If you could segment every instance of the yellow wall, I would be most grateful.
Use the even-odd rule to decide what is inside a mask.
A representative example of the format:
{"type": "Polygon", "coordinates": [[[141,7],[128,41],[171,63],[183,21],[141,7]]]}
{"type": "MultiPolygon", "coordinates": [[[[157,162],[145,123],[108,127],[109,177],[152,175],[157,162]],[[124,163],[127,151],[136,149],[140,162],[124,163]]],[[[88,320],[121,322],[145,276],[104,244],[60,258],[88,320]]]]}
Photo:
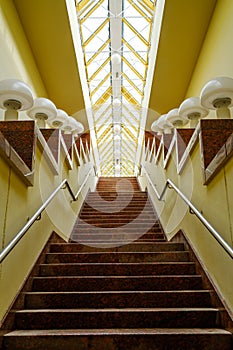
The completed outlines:
{"type": "Polygon", "coordinates": [[[35,97],[40,96],[46,97],[47,94],[36,65],[36,63],[25,35],[20,21],[12,0],[0,0],[0,53],[1,51],[0,60],[0,79],[14,78],[22,80],[29,85],[32,89],[35,97]]]}
{"type": "Polygon", "coordinates": [[[232,0],[218,0],[216,6],[209,29],[207,34],[195,69],[192,78],[189,88],[187,92],[187,97],[194,96],[198,96],[204,84],[211,79],[218,76],[228,76],[233,77],[233,48],[232,43],[233,23],[232,19],[233,11],[233,4],[232,0]]]}
{"type": "MultiPolygon", "coordinates": [[[[177,175],[176,160],[176,151],[174,147],[167,169],[163,169],[163,159],[161,156],[159,163],[145,161],[144,165],[160,195],[167,179],[171,179],[173,182],[197,208],[230,245],[233,246],[233,236],[232,227],[233,207],[232,203],[233,187],[232,183],[233,173],[233,159],[231,158],[228,162],[207,186],[203,185],[203,176],[201,166],[199,143],[198,142],[181,174],[177,175]]],[[[140,180],[142,187],[147,187],[168,239],[171,239],[179,229],[183,229],[191,241],[200,258],[204,261],[205,266],[225,299],[228,306],[233,310],[233,294],[232,285],[233,275],[232,260],[195,216],[190,214],[187,206],[181,198],[173,190],[168,189],[163,201],[159,202],[151,187],[147,182],[145,173],[141,173],[143,174],[140,180]]]]}
{"type": "MultiPolygon", "coordinates": [[[[0,192],[1,196],[0,215],[0,250],[5,247],[41,205],[63,179],[67,178],[72,189],[76,193],[81,183],[92,166],[91,162],[79,164],[74,160],[72,170],[68,169],[65,159],[65,153],[61,151],[61,156],[58,175],[54,175],[45,157],[45,152],[37,143],[36,153],[34,185],[28,188],[22,180],[0,156],[0,192]]],[[[94,189],[96,179],[93,171],[77,202],[71,203],[71,198],[67,190],[61,190],[56,198],[43,213],[42,219],[34,224],[14,249],[7,257],[0,266],[0,323],[22,285],[53,230],[60,234],[64,239],[68,240],[71,230],[88,188],[94,189]]],[[[8,78],[17,78],[28,84],[32,89],[34,97],[41,96],[46,97],[46,92],[34,59],[12,1],[8,0],[0,0],[0,80],[8,78]]],[[[20,119],[28,118],[25,113],[20,112],[20,119]]],[[[2,109],[0,115],[0,120],[4,118],[2,109]]]]}
{"type": "MultiPolygon", "coordinates": [[[[163,161],[161,157],[159,164],[145,162],[145,166],[158,190],[161,193],[166,178],[169,178],[175,183],[203,214],[206,218],[230,245],[233,246],[233,186],[232,182],[233,174],[233,159],[231,158],[228,162],[207,186],[203,185],[203,176],[201,168],[200,150],[198,142],[181,175],[177,175],[176,162],[176,149],[173,150],[172,157],[166,170],[163,169],[163,161]]],[[[179,228],[183,229],[190,239],[230,309],[233,310],[233,292],[232,285],[233,275],[232,260],[212,237],[195,216],[190,214],[187,208],[172,190],[168,190],[165,197],[165,202],[158,202],[149,185],[149,190],[159,214],[168,238],[172,238],[179,228]]],[[[209,80],[217,76],[228,76],[233,77],[233,48],[232,44],[233,23],[232,19],[233,13],[233,2],[230,0],[218,0],[213,17],[195,68],[186,97],[199,96],[201,90],[204,84],[209,80]]],[[[213,110],[207,118],[215,118],[215,113],[213,110]]],[[[143,175],[141,183],[145,186],[146,179],[143,175]]]]}

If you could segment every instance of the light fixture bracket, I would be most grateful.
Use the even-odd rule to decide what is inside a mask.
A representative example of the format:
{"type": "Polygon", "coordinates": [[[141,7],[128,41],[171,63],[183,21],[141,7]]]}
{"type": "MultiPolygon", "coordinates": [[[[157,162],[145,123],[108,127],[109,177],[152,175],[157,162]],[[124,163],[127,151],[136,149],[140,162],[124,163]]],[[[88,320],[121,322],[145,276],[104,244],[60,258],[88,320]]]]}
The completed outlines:
{"type": "Polygon", "coordinates": [[[231,98],[227,97],[223,97],[225,98],[218,98],[213,101],[213,105],[215,108],[219,108],[231,106],[230,105],[232,101],[231,98]]]}
{"type": "Polygon", "coordinates": [[[13,99],[9,99],[5,101],[4,102],[3,104],[6,109],[14,110],[18,110],[22,107],[22,103],[20,101],[13,99]]]}

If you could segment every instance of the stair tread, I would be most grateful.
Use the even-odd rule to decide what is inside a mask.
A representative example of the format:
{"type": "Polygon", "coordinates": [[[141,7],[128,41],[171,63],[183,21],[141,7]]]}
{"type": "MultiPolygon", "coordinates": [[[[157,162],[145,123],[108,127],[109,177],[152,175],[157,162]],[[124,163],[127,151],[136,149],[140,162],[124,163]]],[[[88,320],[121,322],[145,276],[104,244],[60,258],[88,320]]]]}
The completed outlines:
{"type": "Polygon", "coordinates": [[[70,263],[69,262],[65,263],[60,262],[58,263],[43,263],[39,265],[42,266],[56,266],[60,265],[65,266],[71,266],[75,265],[79,266],[86,265],[90,266],[95,265],[107,265],[112,266],[131,265],[135,266],[148,265],[177,265],[175,264],[184,265],[182,264],[189,265],[195,265],[195,263],[194,262],[186,261],[181,261],[169,262],[171,261],[166,262],[162,261],[162,262],[157,261],[153,262],[149,262],[145,261],[146,262],[99,262],[93,263],[95,262],[90,263],[86,262],[70,263]]]}
{"type": "Polygon", "coordinates": [[[97,335],[130,334],[174,334],[206,334],[215,334],[232,335],[229,331],[219,328],[134,328],[130,329],[120,328],[116,328],[112,329],[68,329],[60,330],[62,329],[55,330],[57,329],[36,330],[38,329],[32,330],[15,330],[5,334],[5,337],[14,336],[26,336],[31,335],[29,336],[46,335],[56,336],[67,335],[97,335]]]}
{"type": "Polygon", "coordinates": [[[108,294],[106,295],[113,294],[134,294],[132,295],[139,294],[158,294],[165,293],[163,294],[176,293],[182,294],[187,293],[196,293],[194,294],[203,293],[208,293],[211,291],[207,289],[205,290],[199,289],[201,290],[174,290],[156,291],[158,290],[152,291],[154,290],[148,291],[124,291],[126,290],[118,291],[73,291],[67,292],[69,291],[64,291],[58,292],[60,291],[53,292],[49,291],[33,291],[25,292],[22,294],[29,295],[67,295],[94,294],[92,295],[101,294],[108,294]]]}
{"type": "Polygon", "coordinates": [[[151,278],[154,279],[159,278],[163,278],[168,279],[169,277],[172,278],[176,278],[180,279],[181,277],[184,278],[196,278],[200,279],[202,275],[198,275],[194,274],[196,275],[148,275],[144,276],[140,275],[116,275],[118,276],[112,275],[92,276],[37,276],[32,278],[35,279],[89,279],[93,278],[102,279],[102,278],[107,279],[120,279],[118,278],[124,279],[128,278],[129,279],[147,279],[151,278]]]}
{"type": "Polygon", "coordinates": [[[151,312],[173,312],[171,313],[178,312],[216,312],[220,311],[216,308],[210,307],[193,307],[187,308],[189,307],[181,308],[144,308],[146,307],[140,308],[109,308],[105,307],[107,308],[89,308],[91,309],[85,308],[70,308],[64,309],[60,308],[56,309],[29,309],[15,310],[11,310],[18,314],[31,313],[72,313],[70,312],[77,313],[116,313],[114,312],[123,313],[131,313],[144,312],[142,313],[151,312]]]}
{"type": "Polygon", "coordinates": [[[143,255],[148,254],[152,254],[156,255],[161,254],[165,255],[170,254],[180,254],[178,253],[185,254],[189,254],[189,251],[188,251],[182,250],[184,251],[132,251],[122,251],[114,252],[110,251],[108,252],[104,251],[86,252],[50,252],[46,254],[49,255],[81,255],[79,256],[86,255],[100,255],[98,254],[107,255],[125,255],[123,254],[133,255],[138,254],[143,255]]]}

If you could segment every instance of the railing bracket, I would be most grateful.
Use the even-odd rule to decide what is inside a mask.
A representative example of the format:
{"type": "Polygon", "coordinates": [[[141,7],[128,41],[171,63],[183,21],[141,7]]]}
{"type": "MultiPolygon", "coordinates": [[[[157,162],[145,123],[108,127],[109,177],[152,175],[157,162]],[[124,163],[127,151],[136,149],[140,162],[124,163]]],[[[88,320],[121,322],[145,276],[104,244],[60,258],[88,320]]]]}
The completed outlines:
{"type": "Polygon", "coordinates": [[[189,207],[189,213],[191,214],[195,214],[193,210],[192,211],[191,207],[189,207]]]}
{"type": "Polygon", "coordinates": [[[42,217],[41,212],[36,219],[36,221],[40,221],[42,217]]]}

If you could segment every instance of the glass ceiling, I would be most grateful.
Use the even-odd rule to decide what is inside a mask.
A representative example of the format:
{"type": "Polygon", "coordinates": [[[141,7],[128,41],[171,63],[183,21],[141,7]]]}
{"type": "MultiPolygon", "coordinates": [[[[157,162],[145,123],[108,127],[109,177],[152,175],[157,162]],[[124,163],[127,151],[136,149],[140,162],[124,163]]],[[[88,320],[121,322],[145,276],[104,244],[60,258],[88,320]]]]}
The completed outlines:
{"type": "Polygon", "coordinates": [[[80,0],[75,2],[79,27],[88,87],[98,151],[100,158],[100,170],[102,176],[133,176],[135,172],[135,159],[137,151],[141,119],[142,107],[148,70],[149,56],[151,45],[152,29],[155,12],[156,0],[80,0]]]}

